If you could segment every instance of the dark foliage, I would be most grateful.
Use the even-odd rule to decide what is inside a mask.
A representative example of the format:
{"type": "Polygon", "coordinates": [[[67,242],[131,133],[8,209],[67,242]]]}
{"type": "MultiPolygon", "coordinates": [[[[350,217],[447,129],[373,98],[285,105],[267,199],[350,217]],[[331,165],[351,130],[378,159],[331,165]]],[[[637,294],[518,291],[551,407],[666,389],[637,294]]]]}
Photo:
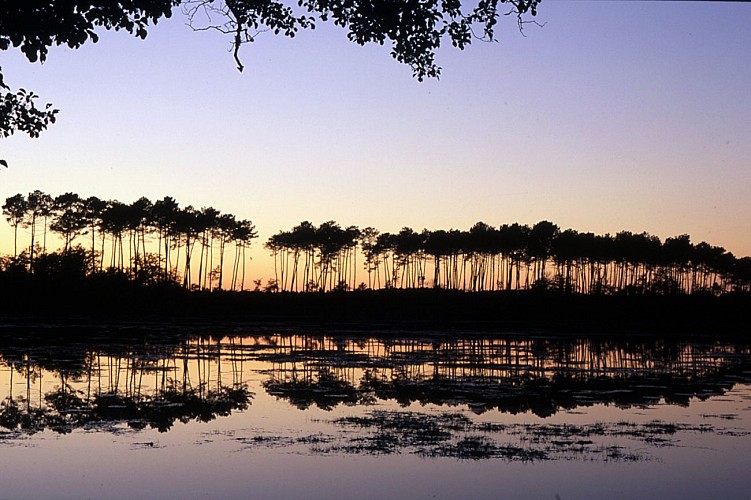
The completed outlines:
{"type": "Polygon", "coordinates": [[[282,231],[268,239],[265,245],[275,259],[274,289],[284,291],[308,291],[356,288],[352,269],[357,261],[353,254],[360,246],[368,276],[367,288],[422,288],[427,286],[468,291],[522,290],[531,289],[595,295],[640,294],[668,295],[686,293],[717,295],[734,291],[751,292],[751,258],[737,258],[725,249],[704,242],[694,245],[687,234],[662,240],[655,236],[621,231],[614,236],[579,232],[572,229],[563,230],[547,220],[533,225],[505,224],[496,228],[480,221],[467,231],[443,230],[416,232],[408,227],[396,233],[381,233],[373,228],[342,228],[332,220],[317,227],[306,220],[289,231],[282,231]]]}
{"type": "Polygon", "coordinates": [[[154,202],[142,197],[130,204],[67,193],[55,197],[36,191],[9,197],[1,209],[14,231],[14,255],[0,258],[0,313],[16,316],[137,318],[271,320],[279,319],[333,323],[356,321],[415,323],[441,327],[463,324],[475,327],[526,326],[640,329],[712,331],[747,325],[751,285],[751,258],[737,258],[722,248],[705,243],[693,244],[687,234],[662,240],[646,233],[621,232],[613,236],[565,230],[546,220],[530,226],[513,223],[495,227],[479,222],[467,231],[403,229],[397,233],[381,233],[373,228],[342,227],[332,220],[317,226],[307,221],[271,237],[265,244],[275,258],[276,276],[252,293],[221,293],[225,290],[244,292],[246,251],[256,234],[252,223],[208,207],[182,209],[170,196],[154,202]],[[31,234],[29,245],[18,252],[17,236],[19,225],[31,234]],[[47,249],[48,231],[58,234],[64,245],[52,253],[47,249]],[[364,265],[369,282],[357,284],[356,268],[364,265]]]}
{"type": "MultiPolygon", "coordinates": [[[[131,0],[120,2],[104,0],[6,0],[0,3],[0,50],[20,49],[30,62],[45,61],[50,47],[64,45],[74,49],[89,41],[98,42],[98,29],[123,30],[139,38],[146,38],[148,26],[171,16],[174,9],[181,6],[191,25],[198,30],[212,29],[231,36],[235,60],[240,71],[244,68],[237,54],[241,45],[253,41],[259,32],[268,31],[293,38],[299,29],[314,29],[316,19],[325,22],[329,20],[347,31],[349,40],[362,45],[370,42],[391,44],[391,55],[400,62],[409,65],[418,79],[439,76],[440,68],[435,61],[435,53],[443,39],[448,39],[452,45],[461,49],[470,44],[473,38],[493,40],[499,15],[514,13],[521,28],[524,14],[535,15],[540,0],[482,0],[469,8],[459,0],[374,2],[342,0],[303,0],[295,1],[255,0],[131,0]],[[509,6],[507,11],[501,10],[504,3],[509,6]]],[[[49,104],[37,108],[35,93],[22,89],[14,92],[5,84],[0,69],[0,137],[6,137],[18,131],[35,137],[55,120],[56,110],[49,104]]]]}

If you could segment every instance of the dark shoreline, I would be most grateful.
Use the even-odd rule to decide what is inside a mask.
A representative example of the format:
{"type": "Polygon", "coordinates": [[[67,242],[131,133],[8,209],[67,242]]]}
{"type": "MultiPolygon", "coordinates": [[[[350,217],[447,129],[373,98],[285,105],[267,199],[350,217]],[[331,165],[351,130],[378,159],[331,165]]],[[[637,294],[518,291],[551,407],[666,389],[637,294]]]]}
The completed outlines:
{"type": "Polygon", "coordinates": [[[321,331],[408,334],[431,332],[446,334],[480,333],[618,336],[627,335],[695,335],[747,339],[751,314],[751,294],[701,295],[579,295],[545,291],[465,292],[435,289],[390,290],[317,293],[211,292],[189,291],[175,287],[141,287],[126,283],[118,287],[98,287],[87,282],[78,287],[47,285],[20,290],[0,289],[0,325],[58,324],[144,326],[164,327],[177,326],[194,329],[225,327],[229,329],[257,331],[321,331]]]}

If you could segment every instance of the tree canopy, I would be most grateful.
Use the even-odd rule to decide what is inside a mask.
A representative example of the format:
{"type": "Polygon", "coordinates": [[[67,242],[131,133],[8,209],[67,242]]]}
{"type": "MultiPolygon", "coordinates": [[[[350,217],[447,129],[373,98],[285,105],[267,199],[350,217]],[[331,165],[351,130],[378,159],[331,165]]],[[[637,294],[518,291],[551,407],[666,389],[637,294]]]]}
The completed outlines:
{"type": "MultiPolygon", "coordinates": [[[[259,33],[268,31],[293,38],[299,29],[314,29],[317,21],[331,22],[347,31],[348,40],[361,45],[371,42],[391,45],[391,54],[397,61],[409,65],[418,80],[439,76],[441,69],[435,61],[435,52],[444,40],[462,50],[474,40],[495,41],[495,29],[500,16],[511,15],[522,25],[526,15],[536,15],[537,7],[541,0],[481,0],[467,4],[459,0],[297,0],[149,0],[6,0],[0,3],[0,50],[19,49],[30,62],[45,62],[50,47],[64,45],[75,49],[89,41],[98,42],[97,29],[123,30],[139,38],[147,37],[147,28],[172,15],[178,8],[195,30],[214,30],[231,36],[235,62],[239,70],[244,70],[238,51],[243,44],[252,42],[259,33]]],[[[18,131],[35,137],[55,120],[56,111],[50,104],[37,106],[35,93],[22,89],[14,92],[5,82],[0,67],[0,137],[7,137],[18,131]]]]}

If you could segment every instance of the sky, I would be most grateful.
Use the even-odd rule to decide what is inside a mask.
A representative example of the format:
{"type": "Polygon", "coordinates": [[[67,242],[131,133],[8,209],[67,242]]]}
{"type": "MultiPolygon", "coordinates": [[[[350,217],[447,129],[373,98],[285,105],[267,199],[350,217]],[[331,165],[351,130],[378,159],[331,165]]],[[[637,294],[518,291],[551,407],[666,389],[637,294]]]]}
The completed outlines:
{"type": "MultiPolygon", "coordinates": [[[[101,41],[77,49],[53,48],[44,64],[31,64],[17,51],[0,52],[0,63],[7,84],[31,89],[61,110],[56,123],[35,140],[18,134],[0,141],[0,154],[11,166],[0,171],[0,199],[38,189],[53,195],[71,191],[129,203],[143,195],[153,200],[172,195],[182,206],[209,207],[254,221],[259,233],[251,266],[256,275],[270,277],[272,261],[261,245],[271,235],[306,220],[319,224],[328,220],[393,232],[401,228],[466,229],[479,220],[494,225],[551,220],[563,228],[613,234],[622,230],[645,231],[663,238],[683,234],[724,247],[738,256],[751,256],[751,3],[702,2],[572,1],[545,0],[539,7],[538,26],[528,25],[522,35],[511,17],[500,20],[496,43],[476,42],[463,52],[448,46],[438,51],[441,79],[417,82],[409,68],[391,59],[388,47],[351,44],[343,31],[323,22],[291,39],[266,33],[240,51],[245,71],[237,72],[227,38],[216,32],[193,32],[179,13],[150,30],[145,41],[120,33],[102,33],[101,41]]],[[[6,223],[0,223],[0,252],[12,253],[12,232],[6,223]]]]}

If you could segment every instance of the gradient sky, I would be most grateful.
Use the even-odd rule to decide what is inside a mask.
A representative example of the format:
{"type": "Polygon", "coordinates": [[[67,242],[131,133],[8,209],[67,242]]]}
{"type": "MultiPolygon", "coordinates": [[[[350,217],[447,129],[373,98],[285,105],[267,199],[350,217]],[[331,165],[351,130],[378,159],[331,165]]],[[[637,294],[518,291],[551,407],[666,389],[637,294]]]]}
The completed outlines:
{"type": "MultiPolygon", "coordinates": [[[[467,229],[479,219],[493,225],[548,219],[563,227],[592,232],[647,231],[662,238],[685,233],[743,256],[751,255],[751,4],[708,2],[543,1],[537,19],[544,27],[528,26],[523,37],[510,17],[501,20],[497,43],[476,43],[463,52],[448,47],[439,51],[442,79],[419,83],[408,68],[390,59],[387,47],[352,45],[341,30],[319,22],[317,29],[290,39],[264,34],[240,52],[247,70],[239,74],[229,51],[230,40],[217,33],[191,31],[181,14],[151,29],[145,42],[122,33],[104,33],[100,42],[77,49],[53,48],[45,65],[28,63],[18,51],[0,52],[0,63],[8,85],[32,89],[60,109],[58,122],[36,140],[19,135],[0,141],[0,154],[11,166],[0,171],[0,198],[39,189],[53,195],[69,191],[129,202],[141,197],[174,196],[182,206],[210,206],[254,221],[261,235],[253,253],[255,272],[269,278],[270,259],[260,245],[272,234],[306,220],[398,231],[402,226],[467,229]]],[[[0,251],[12,252],[11,228],[2,222],[0,251]]]]}

